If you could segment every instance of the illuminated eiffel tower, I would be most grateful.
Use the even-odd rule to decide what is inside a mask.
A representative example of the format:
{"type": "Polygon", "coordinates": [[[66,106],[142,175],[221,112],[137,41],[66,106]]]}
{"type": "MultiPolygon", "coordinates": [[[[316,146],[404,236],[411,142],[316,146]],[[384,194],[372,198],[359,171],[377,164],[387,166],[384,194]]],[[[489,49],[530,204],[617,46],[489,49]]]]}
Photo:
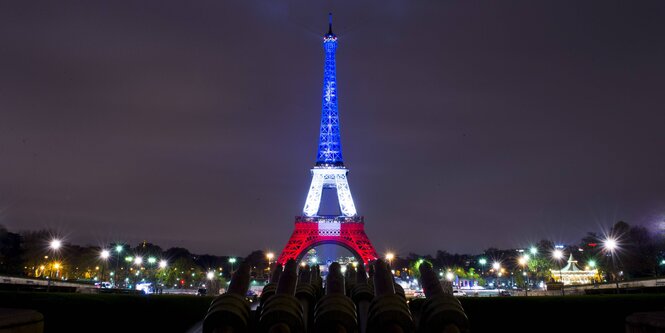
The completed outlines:
{"type": "Polygon", "coordinates": [[[364,217],[358,216],[350,190],[347,178],[348,170],[344,165],[340,137],[336,77],[336,62],[335,57],[338,44],[338,38],[332,31],[332,15],[330,15],[329,30],[323,37],[323,46],[325,54],[322,108],[318,152],[315,167],[311,170],[312,180],[303,211],[303,216],[296,217],[295,229],[277,261],[283,264],[290,259],[300,260],[308,250],[322,244],[334,244],[342,246],[350,251],[359,259],[366,263],[377,258],[376,252],[364,231],[364,217]],[[336,190],[341,215],[319,215],[321,200],[324,191],[336,190]]]}

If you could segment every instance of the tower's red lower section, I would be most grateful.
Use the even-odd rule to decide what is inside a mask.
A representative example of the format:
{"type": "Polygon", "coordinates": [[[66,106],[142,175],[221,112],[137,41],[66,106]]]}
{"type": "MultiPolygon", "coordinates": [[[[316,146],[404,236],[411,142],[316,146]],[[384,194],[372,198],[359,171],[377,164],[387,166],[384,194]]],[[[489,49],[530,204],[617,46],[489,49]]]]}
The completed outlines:
{"type": "Polygon", "coordinates": [[[347,249],[362,260],[366,265],[369,261],[377,259],[376,252],[364,230],[364,224],[362,217],[345,219],[336,218],[332,219],[320,218],[296,217],[295,229],[288,242],[278,259],[279,263],[284,264],[290,259],[299,260],[309,249],[322,244],[334,244],[339,245],[347,249]]]}

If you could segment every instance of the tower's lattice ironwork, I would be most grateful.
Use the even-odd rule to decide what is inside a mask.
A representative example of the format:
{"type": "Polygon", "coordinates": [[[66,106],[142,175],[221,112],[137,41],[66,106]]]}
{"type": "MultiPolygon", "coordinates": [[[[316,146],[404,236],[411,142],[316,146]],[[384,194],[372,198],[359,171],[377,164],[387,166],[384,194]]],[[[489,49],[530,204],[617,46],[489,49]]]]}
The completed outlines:
{"type": "Polygon", "coordinates": [[[376,258],[376,252],[364,231],[364,223],[362,215],[358,217],[347,179],[348,171],[344,165],[340,136],[340,125],[338,109],[336,67],[336,61],[335,57],[338,44],[338,38],[332,31],[332,17],[331,15],[328,33],[323,36],[323,46],[325,54],[322,107],[318,149],[316,163],[312,171],[312,180],[303,211],[304,216],[296,217],[295,229],[277,262],[284,263],[290,259],[298,259],[303,256],[306,251],[320,244],[332,243],[345,247],[365,263],[376,258]],[[341,215],[331,216],[318,215],[324,190],[336,190],[341,215]]]}

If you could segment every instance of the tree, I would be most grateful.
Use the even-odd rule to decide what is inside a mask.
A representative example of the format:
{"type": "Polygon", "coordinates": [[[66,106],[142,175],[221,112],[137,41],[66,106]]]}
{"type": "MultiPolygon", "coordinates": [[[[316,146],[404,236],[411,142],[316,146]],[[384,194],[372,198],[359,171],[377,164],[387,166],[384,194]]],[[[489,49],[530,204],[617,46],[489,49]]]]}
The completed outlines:
{"type": "Polygon", "coordinates": [[[36,276],[35,272],[41,265],[46,263],[46,258],[44,257],[52,254],[48,250],[48,242],[52,237],[53,232],[46,229],[41,230],[31,231],[26,231],[19,233],[22,239],[21,248],[21,258],[23,263],[22,267],[27,267],[24,271],[25,276],[36,276]]]}
{"type": "Polygon", "coordinates": [[[625,250],[625,254],[622,254],[622,265],[629,277],[634,278],[655,276],[658,263],[658,248],[656,240],[645,227],[639,226],[633,226],[627,231],[625,250]]]}
{"type": "Polygon", "coordinates": [[[0,225],[0,272],[4,274],[17,275],[22,272],[21,259],[21,236],[18,234],[9,232],[5,227],[0,225]]]}

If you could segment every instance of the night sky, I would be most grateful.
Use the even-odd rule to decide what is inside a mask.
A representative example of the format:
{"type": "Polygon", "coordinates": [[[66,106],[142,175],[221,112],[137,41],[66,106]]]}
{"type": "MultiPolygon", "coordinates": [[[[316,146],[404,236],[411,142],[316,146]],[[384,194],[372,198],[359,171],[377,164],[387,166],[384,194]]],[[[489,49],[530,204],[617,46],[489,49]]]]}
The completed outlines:
{"type": "Polygon", "coordinates": [[[365,216],[367,232],[378,251],[430,253],[440,248],[452,252],[478,252],[488,247],[517,247],[544,238],[566,243],[577,242],[586,231],[599,231],[620,220],[653,228],[665,220],[665,1],[376,1],[360,4],[356,1],[34,1],[18,0],[0,2],[0,223],[13,231],[52,228],[74,243],[98,245],[119,239],[135,243],[144,240],[166,246],[184,246],[197,253],[244,255],[254,249],[282,250],[293,228],[293,218],[302,211],[316,154],[323,71],[322,35],[327,29],[327,11],[334,12],[334,30],[339,38],[337,65],[342,141],[352,191],[359,213],[365,216]]]}

